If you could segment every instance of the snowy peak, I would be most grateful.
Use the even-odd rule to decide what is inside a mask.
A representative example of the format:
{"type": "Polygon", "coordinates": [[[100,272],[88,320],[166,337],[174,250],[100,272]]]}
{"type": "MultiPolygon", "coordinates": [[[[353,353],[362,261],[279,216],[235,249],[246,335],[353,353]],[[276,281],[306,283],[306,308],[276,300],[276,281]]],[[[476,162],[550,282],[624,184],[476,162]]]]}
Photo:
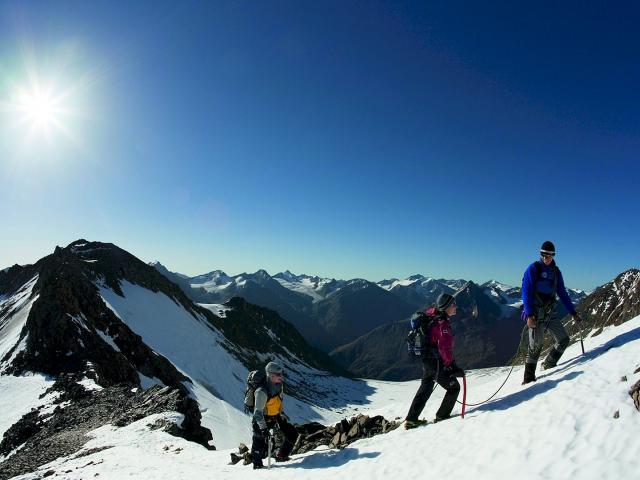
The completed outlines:
{"type": "Polygon", "coordinates": [[[269,274],[266,270],[262,269],[260,269],[252,275],[253,278],[259,281],[263,282],[267,281],[272,280],[271,276],[269,274]]]}
{"type": "Polygon", "coordinates": [[[509,286],[497,281],[498,280],[490,280],[481,285],[482,288],[486,288],[503,292],[505,292],[512,289],[514,287],[509,286]]]}
{"type": "Polygon", "coordinates": [[[413,281],[420,281],[425,279],[426,278],[422,275],[420,274],[416,274],[409,277],[408,276],[408,280],[413,281]]]}
{"type": "Polygon", "coordinates": [[[280,279],[289,282],[297,282],[301,280],[301,279],[305,277],[304,275],[300,276],[295,275],[291,271],[287,270],[285,272],[281,272],[275,275],[274,276],[275,279],[280,279]]]}
{"type": "Polygon", "coordinates": [[[518,308],[522,305],[521,298],[521,289],[516,287],[512,287],[495,280],[491,280],[481,285],[480,287],[484,292],[488,296],[496,303],[505,306],[509,306],[514,308],[518,308]]]}
{"type": "Polygon", "coordinates": [[[216,270],[211,272],[193,277],[185,277],[194,288],[208,288],[223,287],[227,286],[233,282],[233,279],[224,272],[220,270],[216,270]]]}
{"type": "Polygon", "coordinates": [[[417,274],[401,280],[396,279],[384,280],[377,283],[378,286],[390,292],[417,309],[422,309],[429,305],[434,303],[438,296],[442,293],[454,294],[457,290],[447,285],[446,281],[436,279],[417,274]]]}
{"type": "Polygon", "coordinates": [[[306,274],[296,275],[287,270],[287,271],[275,275],[273,278],[286,288],[306,296],[314,303],[322,300],[346,284],[346,281],[307,275],[306,274]]]}

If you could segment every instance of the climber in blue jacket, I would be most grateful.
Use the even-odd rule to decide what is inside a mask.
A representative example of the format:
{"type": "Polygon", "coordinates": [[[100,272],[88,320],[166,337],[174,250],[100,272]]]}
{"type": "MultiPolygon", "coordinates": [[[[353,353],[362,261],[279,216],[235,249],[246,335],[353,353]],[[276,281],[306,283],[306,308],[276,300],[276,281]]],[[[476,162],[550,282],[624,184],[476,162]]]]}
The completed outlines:
{"type": "Polygon", "coordinates": [[[537,362],[543,347],[544,333],[547,329],[553,335],[555,343],[542,365],[544,369],[552,368],[556,366],[559,359],[569,343],[569,337],[565,328],[555,314],[555,306],[558,297],[577,323],[582,320],[578,314],[567,292],[561,272],[554,261],[555,247],[553,243],[545,240],[540,250],[540,260],[532,263],[524,273],[522,284],[523,318],[527,323],[529,331],[529,344],[525,364],[523,385],[536,380],[535,373],[537,362]]]}

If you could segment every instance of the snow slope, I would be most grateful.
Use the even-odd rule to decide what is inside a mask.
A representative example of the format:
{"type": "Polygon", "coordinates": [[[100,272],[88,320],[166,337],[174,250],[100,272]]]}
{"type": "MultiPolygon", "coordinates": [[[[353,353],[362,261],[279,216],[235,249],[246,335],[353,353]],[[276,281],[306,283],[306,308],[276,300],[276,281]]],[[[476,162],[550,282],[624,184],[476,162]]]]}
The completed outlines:
{"type": "MultiPolygon", "coordinates": [[[[149,428],[150,417],[120,429],[106,426],[95,431],[85,449],[106,448],[88,456],[63,458],[41,468],[38,472],[17,478],[35,480],[48,470],[56,471],[50,478],[78,479],[97,478],[171,479],[216,478],[340,479],[405,478],[488,479],[516,478],[520,480],[573,478],[582,480],[636,478],[640,467],[640,413],[636,411],[627,392],[631,384],[640,378],[634,371],[637,367],[640,344],[640,316],[620,326],[608,328],[599,336],[585,339],[587,354],[581,357],[579,344],[571,345],[557,368],[540,374],[537,383],[521,386],[522,367],[517,367],[501,392],[493,401],[478,407],[469,407],[464,421],[459,418],[409,431],[398,429],[388,434],[359,441],[340,451],[324,448],[298,456],[288,463],[273,465],[273,471],[254,472],[244,465],[228,465],[230,450],[209,452],[200,446],[149,428]],[[612,418],[617,410],[620,418],[612,418]],[[629,381],[620,381],[624,374],[629,381]]],[[[418,383],[367,382],[376,390],[361,410],[368,414],[379,413],[391,418],[405,414],[418,383]]],[[[504,367],[470,372],[468,376],[468,402],[485,400],[500,385],[509,369],[504,367]]],[[[442,390],[437,388],[423,415],[432,418],[442,396],[442,390]]]]}
{"type": "MultiPolygon", "coordinates": [[[[31,308],[37,297],[31,298],[33,288],[38,278],[37,276],[28,282],[18,291],[10,297],[0,300],[0,312],[4,312],[0,320],[0,362],[0,373],[14,359],[16,354],[21,350],[21,346],[16,346],[20,339],[20,335],[29,315],[31,308]],[[11,351],[11,357],[5,358],[11,351]]],[[[26,340],[22,338],[22,343],[26,340]]]]}
{"type": "Polygon", "coordinates": [[[39,397],[45,393],[45,391],[53,385],[54,380],[40,374],[34,374],[30,375],[19,376],[7,375],[0,375],[0,413],[0,439],[4,433],[24,415],[30,412],[32,408],[43,406],[50,404],[58,397],[57,393],[51,394],[41,399],[39,397]]]}
{"type": "MultiPolygon", "coordinates": [[[[178,370],[192,380],[193,384],[185,383],[201,407],[203,426],[211,429],[214,437],[213,441],[217,448],[229,448],[250,437],[250,422],[243,409],[245,383],[248,373],[247,368],[224,347],[226,338],[202,317],[196,318],[179,304],[160,292],[154,292],[123,280],[121,286],[124,298],[103,285],[99,285],[101,296],[109,308],[124,322],[141,337],[145,344],[171,361],[178,370]]],[[[302,382],[319,392],[336,392],[335,396],[342,398],[342,404],[349,400],[356,405],[371,388],[364,383],[334,376],[308,366],[291,354],[296,362],[276,356],[261,357],[265,364],[271,360],[279,361],[286,366],[286,380],[295,390],[302,382]]],[[[317,399],[311,404],[288,396],[287,401],[287,411],[293,421],[308,421],[331,422],[340,420],[341,409],[333,410],[329,408],[336,401],[317,399]]],[[[141,378],[145,384],[149,383],[147,379],[141,378]]]]}

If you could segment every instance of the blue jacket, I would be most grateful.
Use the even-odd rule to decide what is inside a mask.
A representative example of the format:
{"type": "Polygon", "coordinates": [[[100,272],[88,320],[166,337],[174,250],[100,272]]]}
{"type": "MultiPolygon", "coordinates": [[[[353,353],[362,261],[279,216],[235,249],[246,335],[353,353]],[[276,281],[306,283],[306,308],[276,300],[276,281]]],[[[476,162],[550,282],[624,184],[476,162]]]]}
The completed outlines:
{"type": "Polygon", "coordinates": [[[522,298],[524,306],[524,315],[536,315],[536,291],[546,295],[553,295],[557,294],[565,307],[570,314],[575,314],[576,310],[570,299],[565,286],[561,272],[553,261],[548,267],[541,261],[531,263],[524,274],[522,284],[522,298]],[[556,291],[553,293],[554,278],[557,273],[556,291]],[[535,267],[537,262],[540,267],[535,267]],[[538,270],[540,270],[540,276],[538,276],[538,270]]]}

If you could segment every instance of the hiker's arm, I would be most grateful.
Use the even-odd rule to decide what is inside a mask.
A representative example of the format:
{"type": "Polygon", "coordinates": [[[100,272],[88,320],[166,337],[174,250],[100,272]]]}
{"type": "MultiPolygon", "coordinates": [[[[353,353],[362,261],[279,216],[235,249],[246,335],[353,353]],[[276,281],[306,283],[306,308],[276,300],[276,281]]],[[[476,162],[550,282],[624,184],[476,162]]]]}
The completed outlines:
{"type": "Polygon", "coordinates": [[[438,326],[438,347],[439,353],[446,368],[453,364],[454,357],[453,354],[453,349],[454,341],[452,332],[450,326],[446,325],[447,326],[438,326]]]}
{"type": "Polygon", "coordinates": [[[255,397],[254,410],[253,417],[257,424],[259,428],[263,431],[267,429],[267,425],[266,421],[264,417],[264,410],[266,405],[267,399],[267,395],[263,388],[259,388],[255,390],[254,399],[255,397]]]}
{"type": "Polygon", "coordinates": [[[524,308],[524,315],[526,316],[535,315],[535,265],[531,264],[524,273],[522,284],[522,297],[524,308]]]}

